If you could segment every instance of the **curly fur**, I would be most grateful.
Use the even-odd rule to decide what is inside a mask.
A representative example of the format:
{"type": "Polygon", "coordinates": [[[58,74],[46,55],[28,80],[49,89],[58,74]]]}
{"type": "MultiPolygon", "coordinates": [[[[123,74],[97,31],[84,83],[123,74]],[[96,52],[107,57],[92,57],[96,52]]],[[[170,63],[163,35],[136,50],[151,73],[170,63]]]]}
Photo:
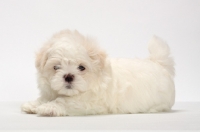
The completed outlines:
{"type": "Polygon", "coordinates": [[[116,114],[135,113],[158,112],[170,110],[174,103],[175,97],[175,91],[173,77],[174,79],[174,62],[170,55],[170,50],[167,44],[155,35],[149,44],[149,48],[150,56],[145,59],[115,59],[107,57],[105,51],[98,47],[96,41],[91,38],[85,37],[76,31],[65,30],[56,34],[47,42],[44,45],[37,54],[36,61],[36,66],[38,73],[38,87],[41,93],[39,98],[35,101],[26,103],[21,106],[23,112],[30,113],[35,113],[44,116],[90,115],[91,114],[116,114]],[[67,83],[63,77],[63,75],[71,74],[75,77],[72,83],[67,83]],[[78,68],[79,64],[85,67],[85,71],[80,71],[78,68]],[[53,66],[59,66],[59,69],[55,70],[53,66]]]}

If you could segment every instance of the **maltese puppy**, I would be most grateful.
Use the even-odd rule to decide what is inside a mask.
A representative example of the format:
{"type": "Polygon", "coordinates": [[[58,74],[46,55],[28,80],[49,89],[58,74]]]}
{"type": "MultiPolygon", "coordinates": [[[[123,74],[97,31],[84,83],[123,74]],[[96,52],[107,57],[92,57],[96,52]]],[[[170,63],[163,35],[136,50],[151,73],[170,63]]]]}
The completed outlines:
{"type": "Polygon", "coordinates": [[[166,111],[170,110],[174,103],[175,99],[175,91],[173,77],[174,79],[174,62],[170,55],[170,50],[167,44],[157,37],[153,37],[149,44],[149,50],[150,54],[148,58],[144,59],[115,59],[107,57],[105,51],[98,47],[95,41],[91,38],[85,37],[76,31],[65,30],[56,34],[48,41],[44,45],[37,54],[36,61],[38,87],[40,90],[40,96],[36,101],[24,103],[21,108],[23,112],[37,114],[41,116],[67,116],[82,115],[105,114],[119,114],[142,113],[150,113],[166,111]]]}

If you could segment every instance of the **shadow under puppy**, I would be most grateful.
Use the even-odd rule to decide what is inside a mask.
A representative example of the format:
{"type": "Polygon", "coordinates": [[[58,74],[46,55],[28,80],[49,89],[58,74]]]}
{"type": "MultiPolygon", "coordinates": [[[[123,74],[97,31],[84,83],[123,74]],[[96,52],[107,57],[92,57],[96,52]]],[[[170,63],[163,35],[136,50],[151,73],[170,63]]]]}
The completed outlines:
{"type": "Polygon", "coordinates": [[[115,59],[107,57],[105,51],[98,47],[95,41],[91,38],[85,37],[76,31],[65,30],[56,34],[48,41],[44,45],[37,54],[36,61],[38,87],[41,93],[39,98],[36,101],[24,103],[21,108],[25,113],[35,113],[44,116],[57,116],[103,114],[116,114],[137,113],[158,112],[170,110],[174,103],[175,97],[175,91],[173,77],[174,79],[174,62],[170,55],[170,51],[168,45],[159,38],[157,37],[153,37],[149,44],[149,48],[150,56],[145,59],[115,59]]]}

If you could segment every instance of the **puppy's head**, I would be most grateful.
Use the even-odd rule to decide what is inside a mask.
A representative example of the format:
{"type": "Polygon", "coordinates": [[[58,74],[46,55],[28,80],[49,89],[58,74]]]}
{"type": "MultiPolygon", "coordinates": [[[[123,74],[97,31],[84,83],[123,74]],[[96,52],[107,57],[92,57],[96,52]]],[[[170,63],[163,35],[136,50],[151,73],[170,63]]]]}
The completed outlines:
{"type": "Polygon", "coordinates": [[[42,76],[51,89],[62,95],[72,96],[88,90],[96,80],[104,67],[106,58],[106,53],[97,47],[96,42],[89,38],[83,36],[76,31],[72,32],[72,31],[67,30],[59,33],[53,36],[41,49],[37,54],[36,61],[36,67],[38,71],[40,76],[42,76]]]}

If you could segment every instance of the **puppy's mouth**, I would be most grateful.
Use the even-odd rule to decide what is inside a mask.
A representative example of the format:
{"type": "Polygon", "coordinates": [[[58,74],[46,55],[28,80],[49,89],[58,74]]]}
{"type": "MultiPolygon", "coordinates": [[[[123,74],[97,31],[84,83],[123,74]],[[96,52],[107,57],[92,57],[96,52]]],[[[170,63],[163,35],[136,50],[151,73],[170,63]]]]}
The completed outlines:
{"type": "Polygon", "coordinates": [[[68,89],[72,89],[72,84],[71,86],[70,84],[65,87],[68,89]]]}

